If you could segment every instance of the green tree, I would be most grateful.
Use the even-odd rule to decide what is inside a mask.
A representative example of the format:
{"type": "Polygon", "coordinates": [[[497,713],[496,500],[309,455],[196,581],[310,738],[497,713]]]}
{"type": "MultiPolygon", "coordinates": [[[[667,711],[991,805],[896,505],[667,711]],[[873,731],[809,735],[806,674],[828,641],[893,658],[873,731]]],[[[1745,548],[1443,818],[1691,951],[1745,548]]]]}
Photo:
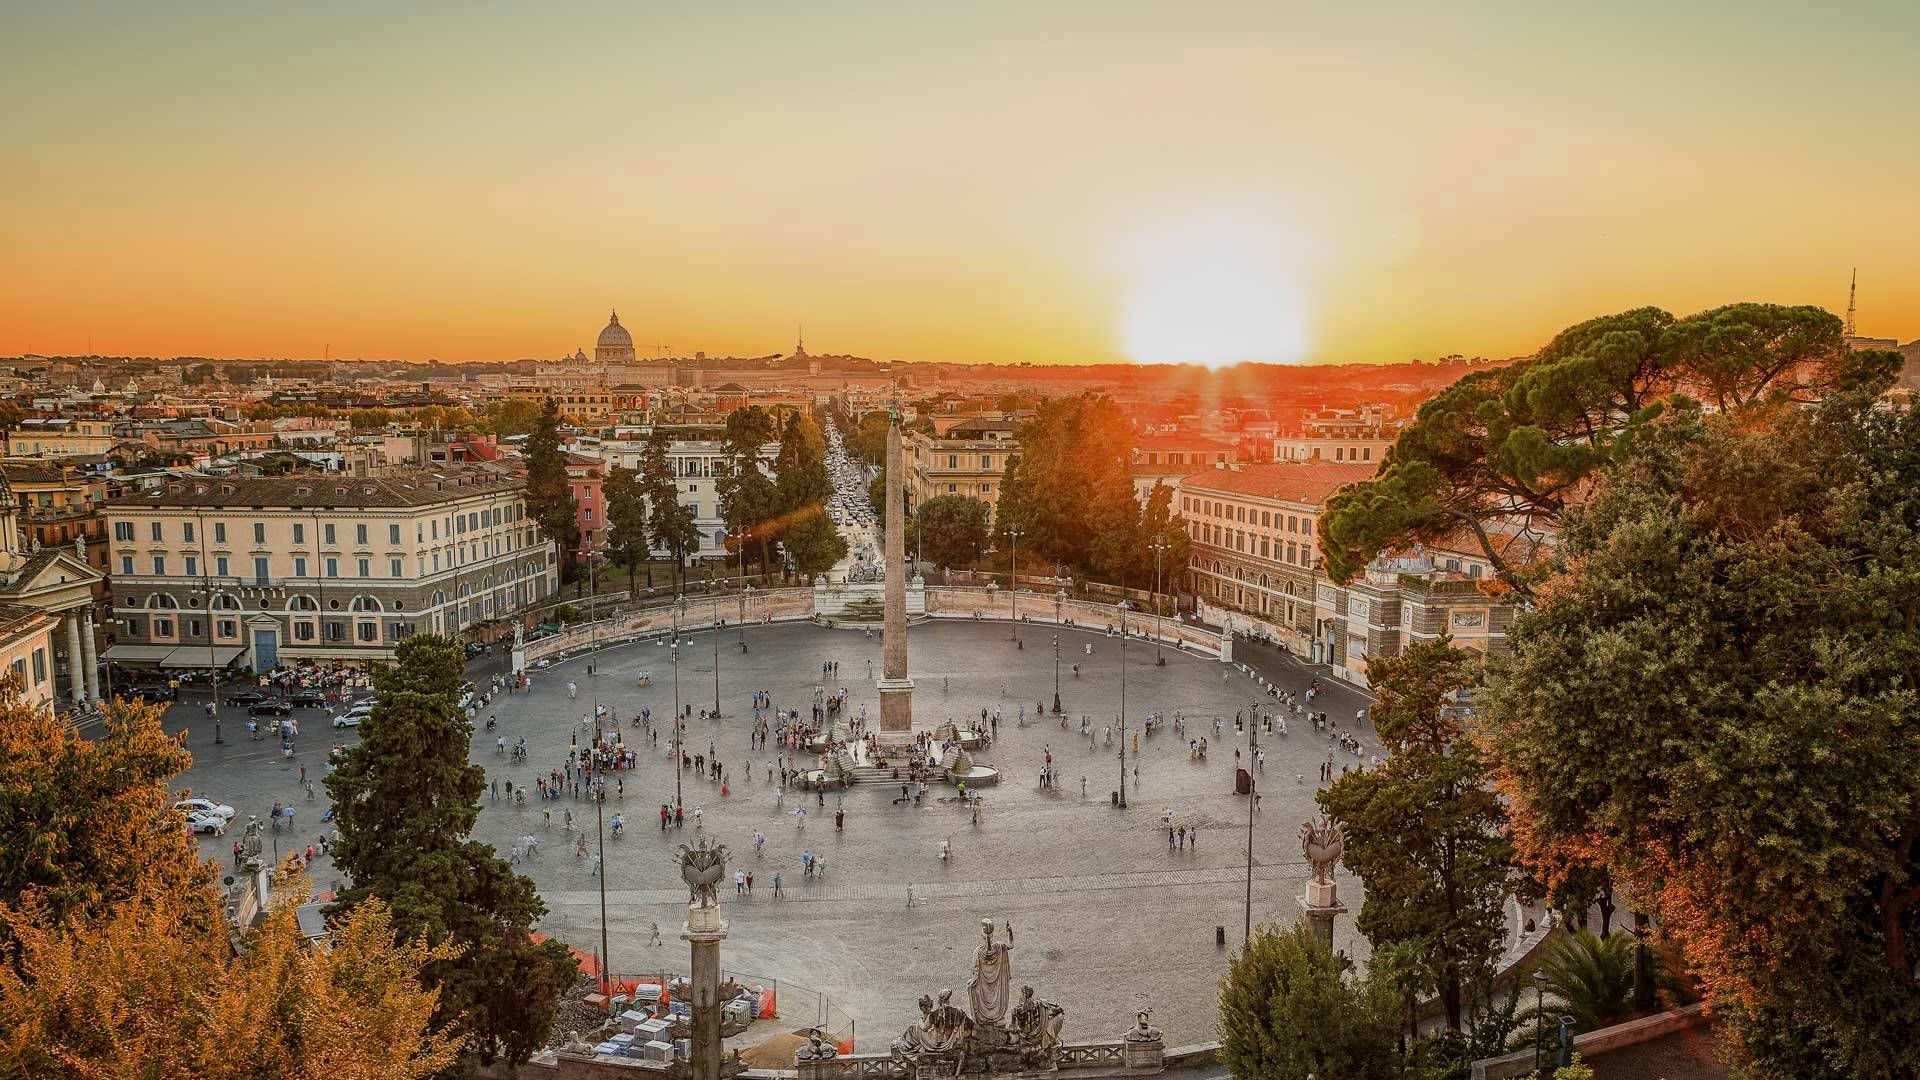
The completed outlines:
{"type": "MultiPolygon", "coordinates": [[[[640,566],[649,564],[651,557],[648,499],[645,483],[639,470],[615,466],[610,472],[604,486],[610,557],[626,568],[630,586],[635,581],[640,566]]],[[[647,584],[651,587],[651,573],[649,568],[647,584]]]]}
{"type": "Polygon", "coordinates": [[[674,559],[676,584],[683,589],[687,556],[698,548],[700,535],[692,509],[678,502],[678,481],[673,474],[669,455],[670,441],[665,430],[655,428],[649,435],[642,455],[639,481],[648,505],[647,532],[653,546],[667,551],[674,559]]]}
{"type": "Polygon", "coordinates": [[[459,642],[437,635],[416,635],[400,643],[395,661],[375,673],[376,704],[357,740],[324,781],[335,805],[340,839],[333,849],[335,862],[354,884],[339,894],[332,911],[345,911],[376,895],[391,908],[393,928],[404,938],[456,945],[461,953],[432,959],[423,969],[426,984],[440,992],[436,1024],[456,1023],[473,1034],[472,1047],[485,1065],[500,1057],[513,1066],[525,1061],[548,1037],[559,997],[577,975],[577,965],[562,943],[532,941],[532,926],[545,911],[531,880],[519,875],[486,844],[470,839],[485,782],[483,770],[469,761],[471,726],[457,706],[465,660],[459,642]]]}
{"type": "MultiPolygon", "coordinates": [[[[104,916],[120,905],[157,894],[179,895],[207,887],[209,876],[171,807],[170,779],[192,762],[179,737],[162,731],[159,708],[117,701],[105,707],[105,723],[97,738],[85,739],[63,719],[26,698],[18,675],[0,676],[0,905],[17,907],[30,895],[49,923],[80,922],[104,916]]],[[[0,925],[0,947],[8,941],[0,925]]]]}
{"type": "Polygon", "coordinates": [[[1915,943],[1920,932],[1920,707],[1920,424],[1911,409],[1848,393],[1813,407],[1674,412],[1647,432],[1630,468],[1618,468],[1568,521],[1561,548],[1487,682],[1484,717],[1522,858],[1542,876],[1597,861],[1660,921],[1732,1034],[1747,1070],[1757,1077],[1911,1076],[1920,1073],[1920,985],[1915,978],[1915,943]]]}
{"type": "Polygon", "coordinates": [[[1002,481],[994,529],[1002,535],[1017,527],[1022,533],[1022,547],[1047,560],[1086,569],[1118,574],[1127,569],[1126,551],[1138,545],[1139,507],[1133,496],[1130,461],[1135,438],[1130,424],[1112,398],[1089,393],[1042,402],[1035,419],[1020,428],[1018,462],[1010,461],[1002,481]]]}
{"type": "Polygon", "coordinates": [[[788,529],[784,546],[794,560],[795,568],[810,579],[828,570],[846,555],[849,546],[818,507],[802,513],[788,529]]]}
{"type": "MultiPolygon", "coordinates": [[[[1541,968],[1546,976],[1544,991],[1555,1000],[1545,1006],[1546,1019],[1541,1028],[1543,1035],[1556,1035],[1558,1016],[1573,1016],[1576,1034],[1595,1030],[1633,1017],[1634,943],[1632,936],[1624,932],[1601,937],[1583,928],[1570,934],[1559,934],[1549,943],[1541,968]]],[[[1508,1041],[1511,1049],[1533,1049],[1536,1009],[1531,1005],[1518,1015],[1519,1025],[1508,1041]]],[[[1557,1045],[1557,1037],[1549,1040],[1543,1050],[1557,1045]]]]}
{"type": "Polygon", "coordinates": [[[1515,526],[1555,529],[1598,472],[1630,456],[1637,436],[1679,394],[1703,399],[1718,411],[1738,411],[1771,401],[1809,402],[1834,391],[1885,388],[1899,369],[1898,353],[1852,352],[1843,345],[1841,320],[1817,308],[1745,303],[1721,307],[1680,320],[1657,308],[1643,308],[1590,320],[1564,330],[1533,357],[1505,367],[1472,372],[1421,406],[1414,422],[1401,432],[1379,475],[1331,498],[1321,527],[1327,573],[1338,581],[1351,580],[1379,551],[1415,541],[1431,542],[1463,531],[1474,536],[1501,579],[1516,588],[1527,589],[1527,566],[1510,564],[1501,534],[1515,526]]]}
{"type": "Polygon", "coordinates": [[[1234,955],[1220,985],[1218,1004],[1221,1061],[1236,1080],[1302,1080],[1309,1075],[1344,1080],[1382,1080],[1400,1075],[1400,1060],[1395,1048],[1400,1006],[1392,976],[1383,965],[1364,978],[1354,979],[1343,972],[1343,961],[1320,943],[1304,925],[1285,929],[1261,926],[1246,945],[1234,955]]]}
{"type": "Polygon", "coordinates": [[[508,399],[489,403],[483,409],[483,428],[501,439],[532,434],[539,426],[544,409],[540,402],[524,399],[508,399]]]}
{"type": "Polygon", "coordinates": [[[774,438],[778,426],[774,417],[756,405],[730,413],[723,442],[726,458],[723,471],[715,484],[720,496],[720,515],[728,527],[727,548],[735,551],[748,544],[756,547],[762,575],[771,574],[772,550],[780,525],[778,520],[783,511],[774,482],[760,467],[761,448],[774,438]]]}
{"type": "Polygon", "coordinates": [[[974,563],[989,542],[989,508],[982,500],[960,495],[946,495],[929,499],[920,506],[914,520],[915,528],[925,555],[939,565],[954,566],[974,563]]]}
{"type": "Polygon", "coordinates": [[[352,410],[349,415],[350,426],[356,431],[383,429],[395,420],[395,416],[390,410],[377,408],[352,410]]]}
{"type": "Polygon", "coordinates": [[[1512,872],[1512,844],[1504,837],[1505,813],[1490,786],[1491,772],[1477,743],[1464,732],[1453,697],[1475,680],[1475,655],[1452,647],[1445,638],[1412,644],[1401,656],[1373,658],[1368,671],[1377,700],[1369,714],[1388,755],[1379,767],[1342,774],[1317,796],[1324,811],[1348,827],[1345,862],[1365,883],[1365,899],[1357,925],[1373,943],[1418,941],[1420,969],[1441,1000],[1449,1029],[1462,1030],[1468,987],[1490,977],[1504,931],[1502,908],[1512,872]]]}
{"type": "Polygon", "coordinates": [[[561,444],[559,415],[555,403],[549,398],[534,430],[527,438],[523,451],[527,472],[527,501],[532,516],[546,538],[557,542],[563,574],[570,574],[580,540],[577,508],[566,470],[567,455],[561,444]]]}

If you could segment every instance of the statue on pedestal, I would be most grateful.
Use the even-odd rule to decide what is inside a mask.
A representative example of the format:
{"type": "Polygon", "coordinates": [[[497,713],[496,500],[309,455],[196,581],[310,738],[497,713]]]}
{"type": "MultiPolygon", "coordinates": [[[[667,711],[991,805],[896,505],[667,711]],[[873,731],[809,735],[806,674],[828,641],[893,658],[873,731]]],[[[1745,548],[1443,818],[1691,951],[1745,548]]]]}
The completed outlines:
{"type": "Polygon", "coordinates": [[[697,847],[681,844],[678,850],[682,877],[690,891],[689,907],[703,909],[718,908],[717,884],[724,875],[728,850],[724,844],[710,845],[703,837],[697,847]]]}
{"type": "Polygon", "coordinates": [[[1308,861],[1314,874],[1313,881],[1323,885],[1330,882],[1331,868],[1338,863],[1344,854],[1344,825],[1337,823],[1331,823],[1323,815],[1318,823],[1308,822],[1303,824],[1300,831],[1303,853],[1308,861]]]}
{"type": "Polygon", "coordinates": [[[523,648],[524,644],[524,625],[517,620],[513,627],[513,647],[517,650],[523,648]]]}
{"type": "Polygon", "coordinates": [[[1012,1010],[1008,1026],[1009,1039],[1028,1065],[1056,1069],[1061,1041],[1060,1034],[1064,1021],[1064,1010],[1054,1003],[1038,999],[1031,986],[1022,986],[1020,1002],[1012,1010]]]}
{"type": "Polygon", "coordinates": [[[982,942],[976,949],[973,975],[968,984],[971,1012],[974,1022],[981,1027],[1000,1025],[1006,1014],[1011,994],[1011,975],[1010,952],[1013,937],[1010,923],[1007,929],[1007,940],[1004,944],[995,942],[995,925],[991,919],[982,919],[982,942]]]}

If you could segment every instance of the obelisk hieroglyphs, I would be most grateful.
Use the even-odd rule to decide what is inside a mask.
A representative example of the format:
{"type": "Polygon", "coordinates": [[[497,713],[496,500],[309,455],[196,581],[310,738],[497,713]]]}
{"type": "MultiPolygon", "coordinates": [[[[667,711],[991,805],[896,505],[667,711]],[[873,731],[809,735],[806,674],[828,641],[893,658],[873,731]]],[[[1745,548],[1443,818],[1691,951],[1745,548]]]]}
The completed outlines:
{"type": "Polygon", "coordinates": [[[880,697],[880,736],[883,741],[898,743],[909,741],[913,733],[912,682],[908,677],[906,610],[906,583],[903,492],[904,472],[899,417],[895,412],[887,434],[885,471],[884,608],[882,677],[876,682],[880,697]]]}

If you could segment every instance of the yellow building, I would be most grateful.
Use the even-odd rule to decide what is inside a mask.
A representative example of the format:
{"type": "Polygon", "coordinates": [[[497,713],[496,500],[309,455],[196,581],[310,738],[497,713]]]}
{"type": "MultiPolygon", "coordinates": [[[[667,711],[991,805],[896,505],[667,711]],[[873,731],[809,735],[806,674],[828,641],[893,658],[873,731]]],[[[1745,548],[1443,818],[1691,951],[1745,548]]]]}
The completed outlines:
{"type": "Polygon", "coordinates": [[[32,418],[24,420],[14,429],[5,433],[5,455],[11,457],[61,457],[106,454],[116,445],[115,421],[105,420],[57,418],[49,419],[32,418]]]}
{"type": "Polygon", "coordinates": [[[388,468],[373,475],[301,474],[284,477],[186,477],[146,493],[109,500],[104,510],[110,531],[113,605],[118,641],[109,655],[126,663],[178,668],[237,665],[264,672],[290,660],[363,661],[391,657],[398,642],[417,632],[456,634],[476,624],[512,615],[553,596],[559,584],[555,550],[527,512],[524,478],[485,466],[441,469],[388,468]]]}
{"type": "Polygon", "coordinates": [[[919,432],[907,432],[903,445],[909,479],[908,486],[909,511],[916,511],[926,500],[952,494],[977,499],[988,505],[990,522],[997,506],[1000,486],[1008,461],[1019,454],[1016,422],[1002,419],[976,419],[953,424],[942,437],[919,432]]]}

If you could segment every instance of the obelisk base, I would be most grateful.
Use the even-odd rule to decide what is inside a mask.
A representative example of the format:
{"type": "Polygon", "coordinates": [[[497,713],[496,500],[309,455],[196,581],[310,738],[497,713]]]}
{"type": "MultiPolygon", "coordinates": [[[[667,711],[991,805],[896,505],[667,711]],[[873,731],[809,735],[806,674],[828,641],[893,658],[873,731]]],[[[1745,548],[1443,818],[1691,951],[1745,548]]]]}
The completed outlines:
{"type": "Polygon", "coordinates": [[[910,678],[883,678],[875,681],[880,697],[880,722],[877,734],[878,741],[884,745],[898,746],[910,743],[918,733],[915,728],[912,695],[915,684],[910,678]]]}

